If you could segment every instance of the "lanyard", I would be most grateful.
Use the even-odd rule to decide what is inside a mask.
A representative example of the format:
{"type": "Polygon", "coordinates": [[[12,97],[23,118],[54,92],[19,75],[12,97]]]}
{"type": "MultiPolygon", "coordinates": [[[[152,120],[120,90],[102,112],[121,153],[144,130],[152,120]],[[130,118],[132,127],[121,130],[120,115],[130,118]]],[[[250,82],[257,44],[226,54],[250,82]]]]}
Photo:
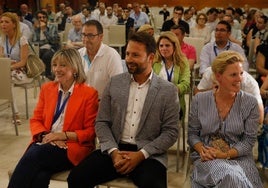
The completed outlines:
{"type": "MultiPolygon", "coordinates": [[[[216,57],[218,55],[217,50],[217,46],[214,46],[214,51],[216,57]]],[[[226,48],[226,52],[227,51],[230,49],[230,42],[228,42],[228,44],[226,48]]]]}
{"type": "Polygon", "coordinates": [[[7,36],[6,38],[6,46],[7,56],[10,57],[13,47],[12,45],[9,51],[8,38],[7,36]]]}
{"type": "Polygon", "coordinates": [[[171,71],[169,72],[167,68],[165,67],[166,72],[168,81],[171,82],[173,72],[174,66],[174,65],[173,63],[171,71]]]}
{"type": "Polygon", "coordinates": [[[52,124],[54,124],[57,120],[65,107],[66,104],[70,96],[70,92],[68,92],[68,94],[66,98],[64,100],[61,106],[62,91],[60,91],[58,97],[57,107],[56,110],[55,115],[54,115],[52,124]]]}

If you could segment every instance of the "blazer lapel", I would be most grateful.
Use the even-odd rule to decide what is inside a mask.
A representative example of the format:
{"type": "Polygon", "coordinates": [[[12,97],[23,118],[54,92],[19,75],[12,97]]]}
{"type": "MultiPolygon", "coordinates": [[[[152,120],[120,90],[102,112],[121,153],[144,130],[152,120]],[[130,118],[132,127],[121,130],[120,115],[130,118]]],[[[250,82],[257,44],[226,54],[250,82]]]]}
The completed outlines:
{"type": "Polygon", "coordinates": [[[151,86],[150,84],[148,91],[144,104],[142,112],[142,114],[139,125],[137,132],[138,133],[141,129],[150,110],[152,105],[155,101],[155,98],[157,94],[159,89],[157,81],[157,77],[154,73],[153,75],[151,83],[151,86]]]}

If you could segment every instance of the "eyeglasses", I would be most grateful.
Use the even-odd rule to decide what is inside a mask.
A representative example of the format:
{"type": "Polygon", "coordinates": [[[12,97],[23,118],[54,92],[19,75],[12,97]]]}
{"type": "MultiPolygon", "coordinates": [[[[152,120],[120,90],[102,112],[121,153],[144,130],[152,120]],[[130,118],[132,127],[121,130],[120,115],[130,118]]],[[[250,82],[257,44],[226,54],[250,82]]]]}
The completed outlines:
{"type": "Polygon", "coordinates": [[[174,12],[174,14],[181,15],[182,15],[182,12],[174,12]]]}
{"type": "Polygon", "coordinates": [[[43,19],[41,18],[46,19],[46,16],[38,16],[38,19],[43,19]]]}
{"type": "Polygon", "coordinates": [[[215,29],[215,32],[227,32],[227,30],[225,29],[215,29]]]}
{"type": "Polygon", "coordinates": [[[81,33],[81,37],[84,38],[90,39],[94,39],[94,37],[99,35],[99,33],[95,34],[91,34],[81,33]]]}

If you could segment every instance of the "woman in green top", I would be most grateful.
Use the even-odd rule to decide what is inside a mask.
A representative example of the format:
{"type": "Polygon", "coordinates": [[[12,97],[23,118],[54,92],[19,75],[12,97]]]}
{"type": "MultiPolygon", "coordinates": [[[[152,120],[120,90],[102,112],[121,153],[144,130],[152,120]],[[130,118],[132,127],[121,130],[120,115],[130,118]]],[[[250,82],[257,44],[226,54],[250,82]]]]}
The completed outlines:
{"type": "Polygon", "coordinates": [[[179,42],[175,34],[169,31],[162,33],[157,41],[157,50],[153,67],[154,72],[160,76],[160,77],[173,83],[177,86],[180,100],[180,107],[184,117],[186,108],[185,103],[184,94],[189,90],[190,86],[190,70],[188,61],[185,55],[182,53],[179,42]]]}

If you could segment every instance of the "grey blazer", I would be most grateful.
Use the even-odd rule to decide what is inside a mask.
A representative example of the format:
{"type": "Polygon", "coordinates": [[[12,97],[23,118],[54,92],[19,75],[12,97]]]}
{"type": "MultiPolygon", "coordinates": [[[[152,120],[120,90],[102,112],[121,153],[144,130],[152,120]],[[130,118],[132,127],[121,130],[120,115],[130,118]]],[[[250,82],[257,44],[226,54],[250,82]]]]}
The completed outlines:
{"type": "MultiPolygon", "coordinates": [[[[179,102],[177,88],[172,84],[162,79],[155,74],[153,74],[152,78],[145,101],[142,114],[137,132],[136,141],[138,149],[143,149],[149,153],[150,157],[157,160],[167,167],[167,151],[176,141],[178,136],[179,116],[179,102]]],[[[96,133],[100,143],[101,151],[106,152],[112,148],[117,148],[121,138],[124,126],[129,94],[131,80],[131,76],[128,72],[112,77],[103,94],[99,110],[96,121],[96,133]]]]}

